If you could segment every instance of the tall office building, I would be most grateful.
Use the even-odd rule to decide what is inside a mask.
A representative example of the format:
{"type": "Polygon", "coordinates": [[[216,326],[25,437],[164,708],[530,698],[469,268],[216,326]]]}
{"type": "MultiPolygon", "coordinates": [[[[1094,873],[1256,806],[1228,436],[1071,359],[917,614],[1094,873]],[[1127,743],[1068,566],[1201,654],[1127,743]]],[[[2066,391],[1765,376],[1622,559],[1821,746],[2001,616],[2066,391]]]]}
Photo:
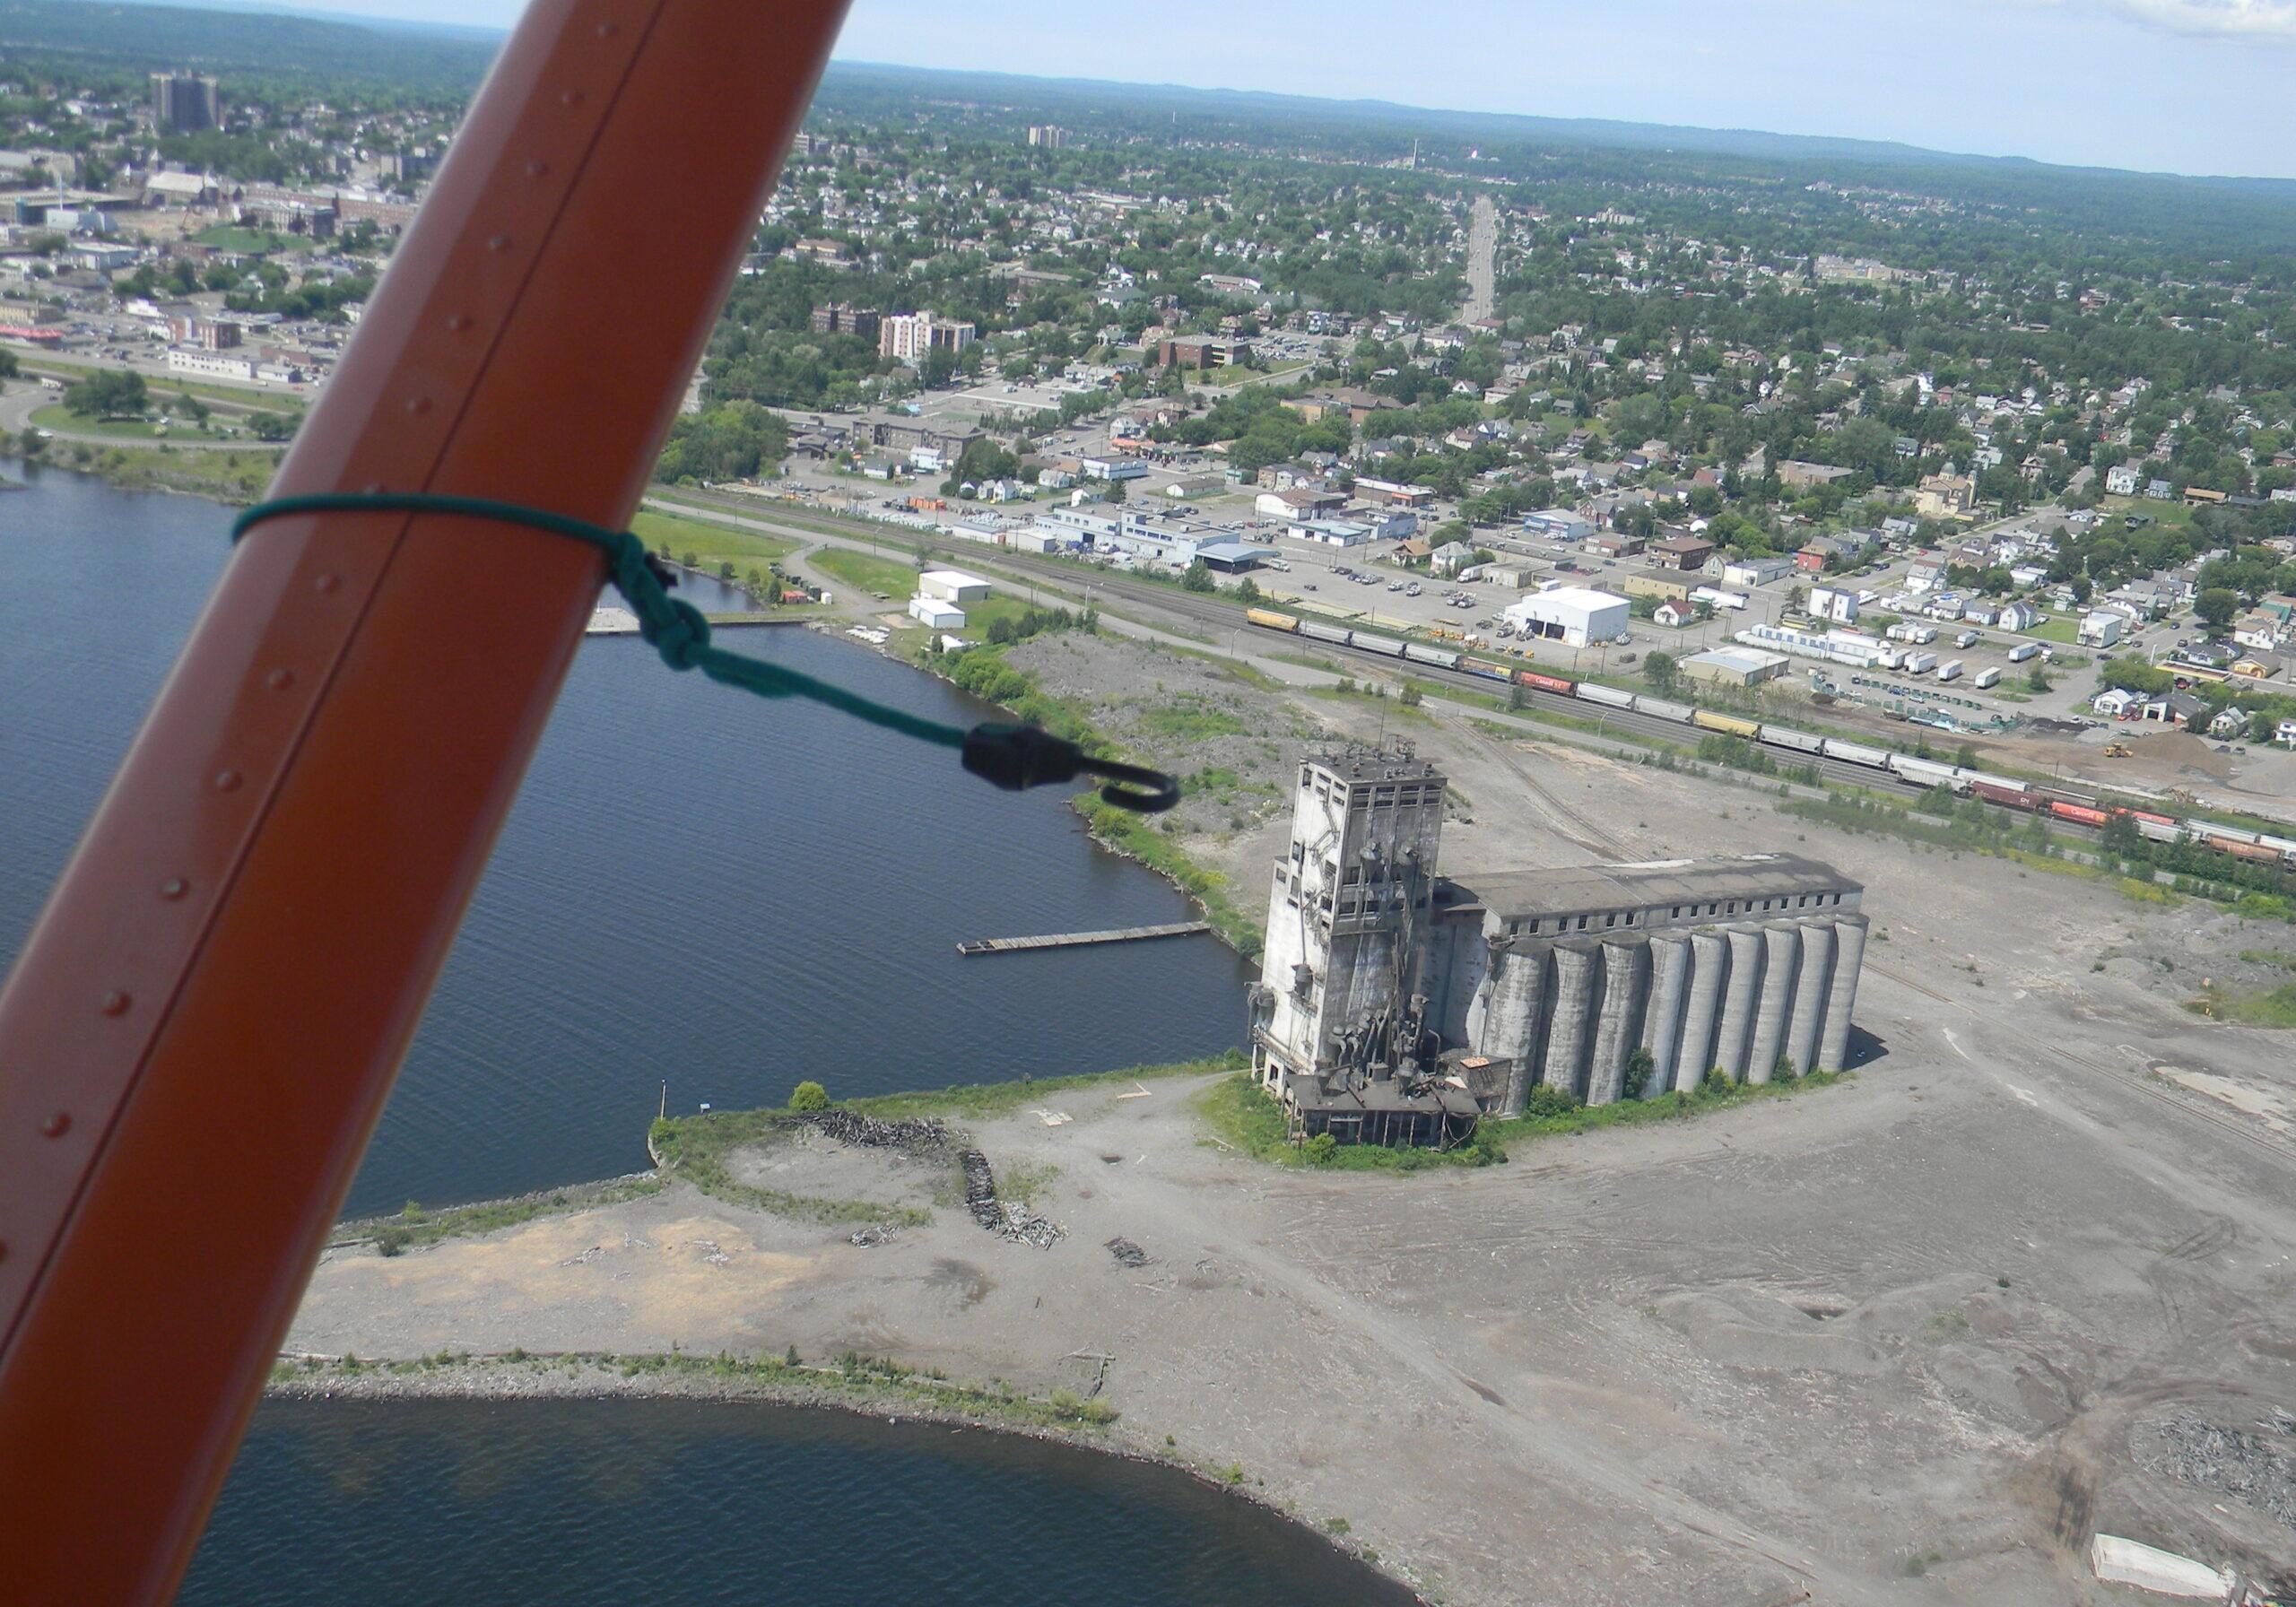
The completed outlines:
{"type": "Polygon", "coordinates": [[[221,123],[217,82],[213,78],[187,74],[153,74],[151,78],[152,100],[152,107],[155,127],[161,133],[191,133],[216,127],[221,123]]]}

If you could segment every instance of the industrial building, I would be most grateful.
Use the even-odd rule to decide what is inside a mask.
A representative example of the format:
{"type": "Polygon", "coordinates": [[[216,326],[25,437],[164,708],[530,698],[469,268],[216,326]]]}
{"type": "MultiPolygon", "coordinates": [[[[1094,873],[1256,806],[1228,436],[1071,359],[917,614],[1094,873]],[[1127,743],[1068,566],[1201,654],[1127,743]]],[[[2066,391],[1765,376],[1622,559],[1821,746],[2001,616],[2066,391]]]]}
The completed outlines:
{"type": "Polygon", "coordinates": [[[1560,587],[1525,597],[1508,605],[1503,613],[1526,639],[1552,639],[1573,648],[1622,638],[1628,634],[1631,606],[1626,598],[1584,587],[1560,587]]]}
{"type": "Polygon", "coordinates": [[[987,600],[992,593],[991,583],[985,579],[954,569],[932,569],[919,574],[918,584],[918,595],[944,603],[959,605],[987,600]]]}
{"type": "Polygon", "coordinates": [[[1403,747],[1312,754],[1300,765],[1289,851],[1275,868],[1261,983],[1251,991],[1253,1071],[1306,1135],[1327,1132],[1346,1142],[1448,1144],[1467,1135],[1481,1115],[1518,1116],[1540,1084],[1594,1104],[1694,1088],[1715,1069],[1736,1081],[1766,1082],[1779,1070],[1838,1072],[1845,1064],[1866,934],[1861,886],[1815,861],[1786,854],[1510,872],[1453,881],[1436,873],[1446,777],[1403,747]]]}

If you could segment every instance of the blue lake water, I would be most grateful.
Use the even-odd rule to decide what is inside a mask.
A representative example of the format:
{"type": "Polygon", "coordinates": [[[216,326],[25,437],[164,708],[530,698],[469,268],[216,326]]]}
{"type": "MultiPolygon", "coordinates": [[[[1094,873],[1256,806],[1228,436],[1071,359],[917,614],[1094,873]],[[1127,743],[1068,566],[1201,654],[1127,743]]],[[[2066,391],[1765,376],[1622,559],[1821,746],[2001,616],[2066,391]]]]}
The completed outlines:
{"type": "MultiPolygon", "coordinates": [[[[668,670],[635,638],[592,638],[581,651],[347,1203],[351,1212],[523,1192],[643,1168],[643,1134],[668,1081],[672,1109],[778,1103],[804,1078],[847,1095],[1103,1069],[1212,1054],[1241,1042],[1246,968],[1211,937],[963,960],[960,940],[1189,919],[1187,901],[1157,876],[1093,847],[1059,789],[1004,794],[959,770],[952,756],[806,703],[767,703],[668,670]]],[[[227,510],[190,499],[131,494],[51,472],[29,491],[0,495],[0,795],[14,827],[0,859],[0,965],[13,955],[226,557],[227,510]]],[[[968,724],[994,711],[951,687],[843,639],[777,626],[726,633],[744,647],[938,719],[968,724]]]]}
{"type": "MultiPolygon", "coordinates": [[[[1187,919],[1186,900],[1150,873],[1093,848],[1059,795],[1003,795],[958,771],[951,757],[804,704],[764,704],[665,670],[634,638],[592,638],[578,658],[353,1188],[352,1211],[498,1195],[635,1169],[665,1077],[674,1108],[778,1102],[809,1076],[847,1094],[1099,1069],[1213,1053],[1240,1041],[1245,967],[1209,938],[962,960],[958,940],[1187,919]]],[[[204,1607],[448,1603],[1133,1603],[1222,1607],[1408,1600],[1306,1533],[1172,1472],[1011,1437],[742,1403],[267,1402],[237,1463],[181,1599],[204,1607]]],[[[0,848],[0,966],[13,957],[225,560],[225,509],[50,473],[0,498],[0,801],[13,827],[0,848]]],[[[741,632],[741,645],[940,719],[967,722],[990,711],[948,687],[845,641],[778,627],[741,632]]]]}

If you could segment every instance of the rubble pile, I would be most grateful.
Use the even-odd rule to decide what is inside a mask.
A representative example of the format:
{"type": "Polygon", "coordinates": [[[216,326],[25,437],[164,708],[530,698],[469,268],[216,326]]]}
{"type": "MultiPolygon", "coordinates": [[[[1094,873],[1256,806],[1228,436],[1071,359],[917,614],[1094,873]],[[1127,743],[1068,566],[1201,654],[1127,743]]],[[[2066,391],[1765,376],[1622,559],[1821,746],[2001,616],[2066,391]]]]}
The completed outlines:
{"type": "Polygon", "coordinates": [[[1008,1203],[1003,1206],[1004,1221],[998,1230],[1003,1238],[1048,1250],[1065,1235],[1065,1230],[1048,1218],[1029,1212],[1008,1203]]]}
{"type": "Polygon", "coordinates": [[[965,1200],[969,1209],[981,1226],[992,1231],[1001,1231],[1004,1225],[1004,1213],[996,1195],[993,1176],[987,1158],[980,1151],[968,1149],[959,1158],[965,1183],[965,1200]]]}
{"type": "Polygon", "coordinates": [[[2254,1432],[2220,1426],[2191,1412],[2180,1412],[2158,1426],[2151,1455],[2144,1458],[2154,1471],[2239,1500],[2296,1528],[2296,1412],[2275,1407],[2269,1417],[2257,1421],[2254,1432]]]}
{"type": "Polygon", "coordinates": [[[1065,1235],[1065,1230],[1049,1220],[998,1200],[996,1193],[993,1174],[986,1156],[978,1150],[965,1150],[959,1157],[964,1179],[966,1204],[980,1226],[1007,1239],[1047,1249],[1065,1235]]]}
{"type": "Polygon", "coordinates": [[[945,1147],[948,1135],[945,1125],[935,1118],[877,1119],[837,1108],[805,1114],[800,1119],[839,1142],[854,1147],[898,1149],[911,1155],[935,1153],[945,1147]]]}

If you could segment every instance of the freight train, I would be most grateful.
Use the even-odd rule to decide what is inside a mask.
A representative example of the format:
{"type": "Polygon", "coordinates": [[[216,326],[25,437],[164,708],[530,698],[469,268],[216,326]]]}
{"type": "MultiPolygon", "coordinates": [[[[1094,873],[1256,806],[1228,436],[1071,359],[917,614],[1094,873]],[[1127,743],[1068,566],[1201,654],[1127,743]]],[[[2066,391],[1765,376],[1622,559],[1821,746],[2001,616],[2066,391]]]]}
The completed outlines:
{"type": "Polygon", "coordinates": [[[1923,789],[1943,786],[1957,795],[2076,826],[2100,830],[2117,817],[2126,817],[2145,839],[2162,842],[2190,840],[2243,861],[2296,869],[2296,840],[2200,820],[2188,820],[1857,743],[1700,708],[1689,704],[1515,665],[1327,621],[1298,618],[1268,609],[1251,608],[1245,617],[1255,627],[1525,688],[1605,708],[1626,710],[1814,759],[1818,757],[1888,773],[1923,789]]]}

